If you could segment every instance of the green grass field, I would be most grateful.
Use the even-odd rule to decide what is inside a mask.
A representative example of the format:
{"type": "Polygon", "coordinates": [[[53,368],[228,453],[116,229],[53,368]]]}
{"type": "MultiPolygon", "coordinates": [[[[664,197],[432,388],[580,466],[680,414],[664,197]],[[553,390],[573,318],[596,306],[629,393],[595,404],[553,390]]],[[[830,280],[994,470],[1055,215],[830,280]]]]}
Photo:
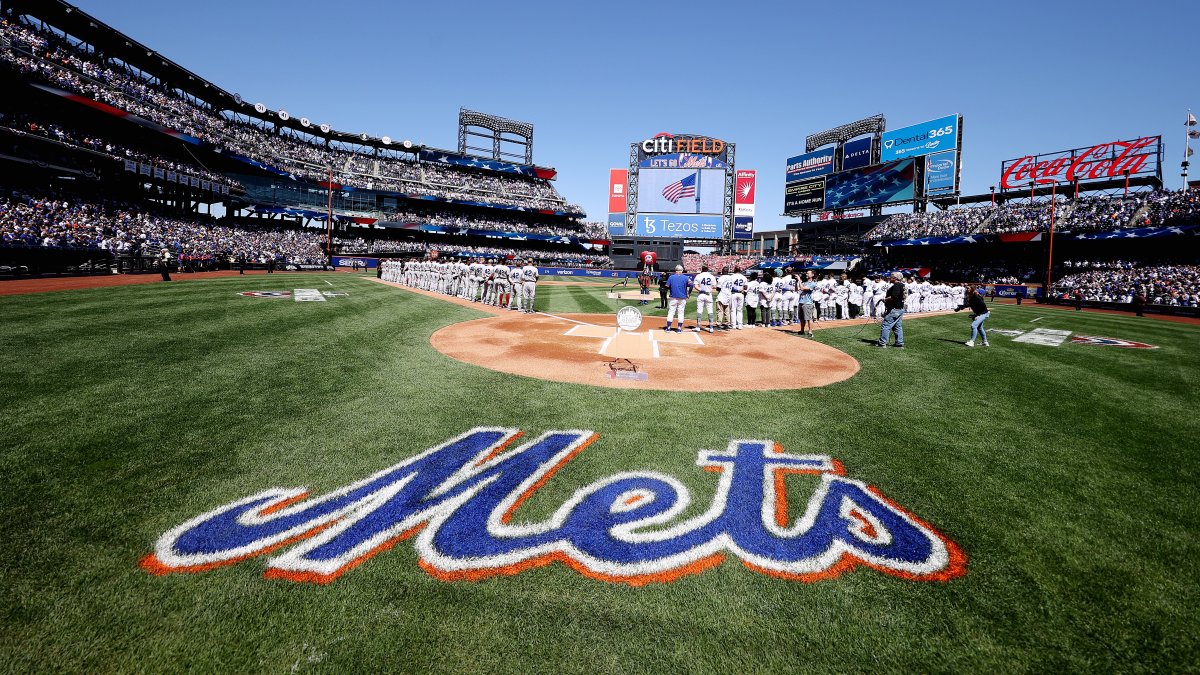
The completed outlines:
{"type": "MultiPolygon", "coordinates": [[[[857,327],[818,331],[816,339],[857,357],[863,369],[848,381],[818,389],[748,393],[627,392],[510,376],[451,360],[429,346],[431,332],[481,313],[348,275],[275,275],[0,297],[0,410],[2,569],[0,662],[8,672],[360,672],[368,670],[497,673],[888,671],[1196,671],[1200,637],[1200,504],[1196,498],[1200,328],[1162,321],[1014,306],[996,306],[989,327],[1026,330],[1043,327],[1152,343],[1158,350],[1021,344],[994,334],[990,350],[964,348],[968,322],[963,314],[906,321],[907,350],[872,350],[857,327]],[[204,512],[269,488],[307,486],[316,495],[347,485],[479,425],[518,427],[531,436],[552,429],[591,429],[601,436],[516,511],[516,520],[545,519],[581,486],[618,472],[649,469],[674,476],[692,492],[691,515],[711,500],[717,480],[695,466],[696,454],[740,438],[774,439],[790,453],[825,453],[957,543],[969,559],[966,575],[948,582],[912,582],[862,567],[834,579],[807,584],[759,575],[730,556],[717,569],[639,588],[593,580],[559,564],[475,583],[439,581],[420,569],[412,543],[403,541],[326,586],[264,579],[265,557],[198,574],[150,575],[138,565],[162,533],[204,512]],[[300,287],[350,293],[319,304],[240,297],[236,292],[300,287]]],[[[553,313],[613,311],[598,287],[540,287],[539,308],[553,313]]],[[[802,508],[813,480],[788,481],[791,509],[802,508]]]]}

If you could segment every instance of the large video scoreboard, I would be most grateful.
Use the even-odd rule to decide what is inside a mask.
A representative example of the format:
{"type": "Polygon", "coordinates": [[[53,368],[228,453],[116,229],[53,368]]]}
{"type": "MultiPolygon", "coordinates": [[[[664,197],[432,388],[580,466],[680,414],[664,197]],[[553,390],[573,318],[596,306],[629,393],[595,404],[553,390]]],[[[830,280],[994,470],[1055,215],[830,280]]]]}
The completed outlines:
{"type": "Polygon", "coordinates": [[[609,233],[614,237],[635,237],[695,240],[729,240],[752,233],[754,173],[735,171],[735,149],[734,144],[706,136],[662,133],[631,145],[629,170],[625,172],[613,169],[610,181],[609,233]]]}

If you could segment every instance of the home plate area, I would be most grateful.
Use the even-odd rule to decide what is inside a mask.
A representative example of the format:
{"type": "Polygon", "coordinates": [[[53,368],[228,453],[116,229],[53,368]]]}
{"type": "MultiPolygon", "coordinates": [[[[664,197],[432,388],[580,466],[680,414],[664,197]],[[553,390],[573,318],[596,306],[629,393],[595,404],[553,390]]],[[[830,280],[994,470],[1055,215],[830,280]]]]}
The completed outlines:
{"type": "Polygon", "coordinates": [[[677,334],[659,330],[649,329],[640,332],[623,330],[615,327],[589,324],[576,324],[567,329],[565,336],[597,339],[601,341],[598,348],[599,354],[616,358],[634,359],[661,358],[660,343],[703,347],[704,343],[697,332],[677,334]]]}
{"type": "Polygon", "coordinates": [[[504,313],[451,325],[436,331],[429,340],[436,349],[451,358],[494,370],[539,379],[607,387],[686,391],[772,390],[817,387],[848,379],[860,369],[857,360],[838,349],[780,331],[763,329],[718,333],[667,333],[662,318],[648,318],[640,331],[632,332],[617,329],[612,315],[571,314],[565,315],[504,313]],[[614,378],[610,366],[619,359],[623,367],[635,366],[645,379],[614,378]]]}

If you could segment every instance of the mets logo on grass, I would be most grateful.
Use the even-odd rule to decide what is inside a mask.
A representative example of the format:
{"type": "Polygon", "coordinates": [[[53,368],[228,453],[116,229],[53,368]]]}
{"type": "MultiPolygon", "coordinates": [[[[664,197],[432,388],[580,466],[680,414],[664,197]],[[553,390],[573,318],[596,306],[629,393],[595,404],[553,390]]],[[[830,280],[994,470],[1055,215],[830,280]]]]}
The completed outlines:
{"type": "Polygon", "coordinates": [[[559,562],[591,579],[635,585],[670,581],[714,567],[730,555],[757,573],[790,580],[813,581],[833,578],[861,566],[910,581],[946,581],[966,574],[966,557],[956,544],[871,486],[846,476],[842,463],[826,455],[791,454],[770,440],[735,440],[722,451],[700,450],[695,466],[714,474],[715,494],[709,503],[692,508],[690,491],[673,476],[651,471],[627,471],[581,486],[545,520],[522,519],[521,506],[599,436],[590,431],[550,431],[518,445],[519,429],[479,427],[340,489],[310,499],[306,488],[273,488],[236,500],[195,517],[165,532],[140,566],[155,574],[202,572],[267,554],[265,577],[326,584],[405,539],[413,538],[421,567],[436,579],[476,581],[559,562]],[[802,509],[788,506],[800,498],[786,476],[809,473],[806,485],[814,484],[802,509]]]}

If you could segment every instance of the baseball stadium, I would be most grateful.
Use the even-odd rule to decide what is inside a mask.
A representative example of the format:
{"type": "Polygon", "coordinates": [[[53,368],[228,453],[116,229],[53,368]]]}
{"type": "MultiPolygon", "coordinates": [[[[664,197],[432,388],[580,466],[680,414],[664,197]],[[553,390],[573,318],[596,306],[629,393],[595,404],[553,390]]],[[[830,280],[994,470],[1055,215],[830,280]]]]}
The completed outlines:
{"type": "MultiPolygon", "coordinates": [[[[701,113],[673,103],[603,113],[575,108],[574,87],[535,54],[540,35],[594,88],[628,32],[671,18],[668,9],[624,7],[619,19],[585,7],[572,20],[515,18],[496,5],[399,9],[348,5],[327,25],[337,66],[281,52],[299,35],[293,6],[217,3],[207,20],[180,4],[0,0],[0,345],[3,565],[0,655],[5,672],[434,672],[439,673],[1200,672],[1200,508],[1199,504],[1200,184],[1187,177],[1200,126],[1184,101],[1169,117],[1069,109],[1070,91],[1053,105],[1093,126],[1047,132],[1022,114],[996,114],[994,93],[971,80],[954,92],[903,99],[869,95],[828,111],[789,90],[778,119],[740,83],[735,106],[701,113]],[[579,20],[609,41],[607,61],[578,55],[563,28],[579,20]],[[479,57],[490,36],[524,46],[485,64],[479,57]],[[228,52],[202,47],[206,30],[224,32],[228,52]],[[368,38],[405,32],[404,54],[368,38]],[[387,119],[393,135],[368,130],[387,119]]],[[[731,22],[730,41],[693,54],[710,74],[738,71],[737,51],[775,49],[731,22]]],[[[879,50],[884,35],[866,24],[824,45],[879,50]]],[[[1083,89],[1151,66],[1112,63],[1078,75],[1083,89]]],[[[1146,40],[1143,60],[1174,59],[1168,41],[1146,40]]],[[[956,46],[971,69],[991,38],[956,46]]],[[[1122,17],[1081,17],[1095,35],[1123,21],[1122,17]]],[[[996,19],[1034,45],[1043,31],[996,19]]],[[[812,9],[834,25],[849,19],[844,8],[812,9]]],[[[967,31],[967,15],[937,27],[941,35],[967,31]]],[[[671,65],[639,51],[638,68],[671,65]]],[[[856,85],[805,77],[806,87],[856,85]]],[[[1169,24],[1167,7],[1145,10],[1169,24]]]]}

